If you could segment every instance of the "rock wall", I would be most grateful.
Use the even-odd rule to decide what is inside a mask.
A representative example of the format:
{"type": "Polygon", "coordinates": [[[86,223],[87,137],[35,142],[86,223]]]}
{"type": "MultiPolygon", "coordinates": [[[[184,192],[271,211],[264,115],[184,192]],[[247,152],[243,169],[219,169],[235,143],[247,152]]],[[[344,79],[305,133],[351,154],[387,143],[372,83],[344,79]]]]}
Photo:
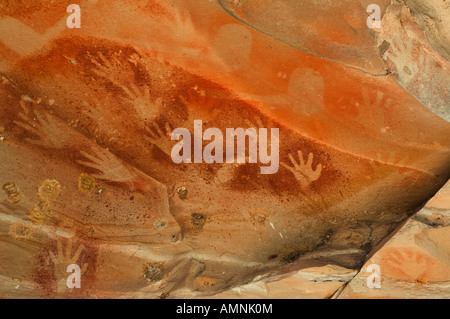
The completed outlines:
{"type": "Polygon", "coordinates": [[[221,296],[282,297],[355,297],[366,294],[360,285],[368,260],[381,266],[384,290],[370,290],[369,294],[398,297],[405,284],[419,289],[410,296],[431,296],[418,288],[428,287],[444,298],[448,264],[444,227],[436,228],[444,219],[430,212],[405,224],[448,181],[450,174],[449,67],[445,20],[448,4],[387,1],[379,3],[381,28],[368,28],[368,1],[251,1],[163,0],[111,1],[79,0],[79,10],[66,0],[36,1],[25,4],[21,1],[0,1],[0,293],[0,298],[161,298],[221,296]],[[383,246],[403,226],[412,232],[383,246]],[[227,142],[229,136],[242,133],[241,148],[227,142]],[[420,264],[409,272],[402,268],[409,258],[420,264]],[[68,269],[75,274],[68,285],[68,269]],[[82,22],[77,28],[77,11],[82,22]]]}

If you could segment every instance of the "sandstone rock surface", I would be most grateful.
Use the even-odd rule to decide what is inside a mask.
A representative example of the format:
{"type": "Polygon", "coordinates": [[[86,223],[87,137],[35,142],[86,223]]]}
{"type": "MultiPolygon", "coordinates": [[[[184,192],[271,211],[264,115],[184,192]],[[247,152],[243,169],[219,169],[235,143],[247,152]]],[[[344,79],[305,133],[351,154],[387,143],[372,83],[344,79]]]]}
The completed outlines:
{"type": "Polygon", "coordinates": [[[403,227],[391,240],[369,259],[360,272],[340,294],[338,298],[446,298],[450,298],[450,201],[450,184],[447,184],[429,203],[410,220],[403,227]],[[367,276],[372,273],[366,271],[367,265],[376,264],[380,266],[381,280],[381,287],[377,289],[368,289],[367,284],[367,276]]]}
{"type": "MultiPolygon", "coordinates": [[[[276,1],[138,0],[133,2],[80,0],[82,27],[70,30],[66,25],[68,0],[51,1],[36,1],[24,7],[23,2],[0,1],[0,187],[0,298],[59,297],[86,298],[157,298],[228,296],[248,288],[251,297],[282,296],[285,282],[295,282],[285,294],[298,297],[315,297],[295,284],[332,279],[337,283],[321,287],[320,297],[332,297],[384,242],[449,180],[450,172],[450,124],[448,120],[448,62],[432,42],[405,4],[383,2],[382,30],[367,29],[365,2],[340,2],[318,1],[314,7],[307,1],[276,1]],[[279,168],[276,174],[261,174],[260,163],[249,163],[250,154],[246,153],[246,163],[174,163],[171,152],[176,143],[170,136],[175,127],[191,130],[200,119],[204,129],[213,128],[225,133],[227,128],[279,128],[279,168]],[[82,289],[68,289],[66,268],[77,263],[82,274],[82,289]],[[266,277],[265,283],[245,288],[241,285],[266,277]],[[292,21],[305,21],[292,27],[292,21]]],[[[417,223],[419,246],[409,245],[403,253],[437,267],[404,274],[386,265],[387,275],[404,280],[445,281],[449,259],[436,259],[423,249],[434,245],[438,255],[446,249],[439,230],[417,223]]],[[[340,296],[360,294],[352,282],[340,296]]]]}

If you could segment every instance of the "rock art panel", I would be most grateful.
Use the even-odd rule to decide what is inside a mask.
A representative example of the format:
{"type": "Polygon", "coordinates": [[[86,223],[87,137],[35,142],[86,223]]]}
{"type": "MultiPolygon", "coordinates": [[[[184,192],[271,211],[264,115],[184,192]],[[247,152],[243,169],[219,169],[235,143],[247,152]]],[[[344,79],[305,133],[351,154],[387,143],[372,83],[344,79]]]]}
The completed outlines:
{"type": "MultiPolygon", "coordinates": [[[[191,0],[112,2],[79,0],[82,17],[81,28],[66,28],[68,1],[58,1],[53,5],[38,0],[27,10],[13,3],[1,7],[0,29],[0,229],[1,235],[0,298],[81,298],[158,298],[231,296],[248,288],[252,297],[282,296],[283,284],[292,280],[310,285],[314,278],[334,278],[331,286],[324,285],[318,294],[289,289],[291,296],[330,298],[350,294],[345,284],[390,237],[447,183],[450,173],[450,125],[448,121],[448,96],[445,85],[449,62],[427,39],[426,32],[407,9],[409,4],[382,4],[382,29],[368,29],[365,2],[331,4],[326,0],[315,6],[305,1],[206,1],[191,0]],[[68,266],[74,278],[79,274],[82,288],[67,288],[68,266]],[[428,81],[436,71],[437,80],[428,81]]],[[[422,281],[442,280],[447,262],[434,260],[422,247],[386,252],[391,276],[422,281]],[[423,263],[414,273],[404,273],[396,268],[407,260],[423,263]]],[[[441,236],[426,229],[417,236],[429,247],[441,236]]],[[[446,219],[433,211],[422,216],[436,225],[446,225],[446,219]]]]}

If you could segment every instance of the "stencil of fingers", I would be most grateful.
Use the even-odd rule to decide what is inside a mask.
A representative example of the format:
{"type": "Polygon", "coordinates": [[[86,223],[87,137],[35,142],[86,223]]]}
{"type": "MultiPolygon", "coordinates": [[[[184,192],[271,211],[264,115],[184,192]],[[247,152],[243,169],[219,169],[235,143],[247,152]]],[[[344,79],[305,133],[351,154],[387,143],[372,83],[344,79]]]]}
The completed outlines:
{"type": "Polygon", "coordinates": [[[273,129],[273,125],[272,121],[268,120],[266,120],[266,123],[268,124],[265,125],[262,120],[259,116],[255,116],[253,121],[246,119],[244,120],[245,124],[248,125],[249,128],[254,128],[256,132],[258,139],[259,137],[259,128],[267,128],[267,129],[269,133],[272,127],[273,129]]]}
{"type": "Polygon", "coordinates": [[[98,179],[114,182],[132,182],[138,175],[130,169],[118,158],[114,155],[108,151],[100,148],[96,148],[91,150],[91,154],[88,153],[80,149],[80,154],[89,160],[89,162],[87,161],[77,160],[77,162],[87,168],[95,169],[101,173],[94,174],[90,174],[94,177],[98,179]]]}
{"type": "MultiPolygon", "coordinates": [[[[168,54],[172,55],[175,53],[183,56],[184,57],[198,57],[201,53],[203,58],[212,53],[210,52],[206,52],[211,45],[210,41],[208,41],[202,33],[198,32],[193,23],[191,16],[187,10],[183,12],[172,7],[167,7],[168,12],[174,12],[174,15],[167,15],[165,19],[160,19],[148,22],[153,23],[155,28],[157,27],[163,31],[166,37],[172,39],[178,48],[174,51],[173,45],[167,45],[160,41],[154,42],[146,42],[145,47],[157,52],[153,58],[161,62],[165,62],[162,54],[168,54]],[[191,40],[195,38],[195,42],[191,40]]],[[[162,6],[163,1],[160,2],[162,6]]],[[[138,53],[141,53],[137,50],[138,53]]]]}
{"type": "Polygon", "coordinates": [[[155,118],[163,110],[164,104],[162,98],[157,98],[154,103],[151,100],[150,93],[150,89],[148,85],[146,85],[141,89],[133,83],[131,83],[129,88],[123,85],[117,85],[126,93],[126,98],[128,102],[132,104],[138,115],[141,119],[146,120],[151,120],[155,118]]]}
{"type": "Polygon", "coordinates": [[[368,88],[363,88],[361,92],[362,96],[362,101],[360,102],[353,98],[349,101],[355,108],[359,110],[358,115],[358,119],[360,119],[363,126],[369,129],[378,133],[387,133],[389,128],[385,124],[385,111],[390,109],[394,106],[391,98],[385,98],[385,94],[381,91],[377,90],[375,100],[371,98],[368,88]]]}
{"type": "Polygon", "coordinates": [[[97,67],[93,71],[95,74],[111,82],[116,85],[121,83],[121,79],[120,69],[122,68],[122,64],[120,62],[117,57],[113,57],[109,60],[100,52],[98,52],[98,59],[91,59],[91,62],[97,67]]]}
{"type": "MultiPolygon", "coordinates": [[[[258,128],[263,128],[265,127],[260,117],[256,116],[255,115],[254,122],[247,119],[246,118],[245,122],[249,127],[257,129],[258,128]]],[[[271,124],[270,122],[269,124],[271,124]]]]}
{"type": "Polygon", "coordinates": [[[370,128],[383,132],[386,130],[385,123],[385,118],[384,111],[389,109],[392,104],[392,100],[389,98],[385,98],[383,91],[377,91],[377,95],[374,101],[371,100],[369,93],[367,89],[363,89],[362,93],[363,95],[363,102],[366,106],[365,110],[369,112],[368,116],[366,117],[370,119],[370,124],[365,124],[370,128]]]}
{"type": "MultiPolygon", "coordinates": [[[[171,29],[173,36],[179,39],[179,41],[190,41],[190,39],[197,39],[198,35],[191,18],[189,11],[175,8],[168,6],[165,9],[174,13],[174,15],[172,16],[167,15],[166,20],[158,21],[159,25],[163,25],[165,29],[171,29]]],[[[161,0],[161,6],[166,6],[166,4],[161,0]]]]}
{"type": "Polygon", "coordinates": [[[416,75],[418,73],[419,69],[417,64],[414,60],[412,52],[413,52],[413,40],[409,38],[404,39],[406,40],[400,41],[394,40],[392,47],[392,54],[388,57],[396,67],[400,78],[401,83],[406,87],[416,75]]]}
{"type": "MultiPolygon", "coordinates": [[[[85,248],[83,244],[79,245],[74,254],[72,256],[72,248],[73,244],[72,239],[68,239],[65,253],[63,252],[63,248],[61,240],[58,237],[57,242],[57,249],[56,256],[53,251],[49,251],[50,258],[54,265],[54,274],[58,284],[58,293],[66,289],[67,289],[67,279],[70,274],[67,271],[68,266],[74,264],[78,264],[78,260],[81,254],[85,248]]],[[[86,262],[80,269],[81,274],[84,274],[86,272],[88,265],[86,262]]]]}
{"type": "Polygon", "coordinates": [[[421,52],[420,56],[419,57],[419,68],[421,69],[422,73],[430,74],[432,66],[432,61],[430,55],[426,54],[425,52],[421,52]]]}
{"type": "Polygon", "coordinates": [[[145,128],[147,133],[146,137],[149,142],[169,156],[171,156],[171,153],[173,146],[177,141],[172,141],[171,137],[173,129],[168,121],[165,125],[164,130],[160,127],[158,123],[154,122],[145,128]]]}
{"type": "Polygon", "coordinates": [[[176,33],[180,38],[184,40],[188,39],[192,39],[192,36],[196,36],[196,30],[193,24],[192,19],[188,11],[186,11],[183,13],[179,10],[175,10],[175,24],[173,25],[176,31],[176,33]]]}
{"type": "Polygon", "coordinates": [[[301,187],[304,188],[308,187],[313,182],[319,179],[321,175],[322,169],[322,164],[317,164],[315,171],[312,167],[313,163],[313,153],[309,153],[308,158],[306,164],[303,157],[302,151],[298,150],[299,163],[293,158],[292,153],[288,155],[293,167],[281,162],[281,165],[293,173],[295,177],[299,182],[301,187]]]}
{"type": "MultiPolygon", "coordinates": [[[[105,58],[101,52],[97,53],[102,63],[101,63],[95,59],[90,60],[98,67],[94,71],[94,73],[106,79],[121,89],[125,94],[124,96],[127,101],[132,104],[140,117],[144,119],[152,119],[158,114],[162,108],[162,99],[157,99],[155,103],[151,103],[150,88],[147,84],[142,89],[132,82],[128,85],[124,84],[123,74],[119,73],[122,65],[116,56],[112,58],[112,62],[105,58]]],[[[140,56],[136,53],[131,60],[137,65],[139,60],[135,60],[140,56]]]]}
{"type": "Polygon", "coordinates": [[[205,114],[206,112],[207,119],[213,119],[218,115],[219,109],[215,109],[216,99],[212,97],[208,97],[204,91],[198,92],[191,90],[188,93],[188,99],[180,95],[179,97],[182,102],[186,107],[188,116],[183,127],[187,127],[192,126],[194,120],[204,120],[205,114]]]}
{"type": "Polygon", "coordinates": [[[389,108],[390,105],[391,107],[392,101],[390,98],[385,98],[385,94],[381,91],[377,91],[377,95],[376,96],[375,101],[372,101],[369,92],[367,88],[363,88],[362,92],[363,100],[364,105],[368,107],[366,108],[377,110],[383,108],[389,108]]]}
{"type": "MultiPolygon", "coordinates": [[[[180,47],[178,52],[186,56],[199,56],[201,52],[208,48],[210,44],[208,42],[205,38],[195,27],[190,14],[188,10],[175,9],[174,14],[174,21],[170,18],[163,21],[164,24],[166,24],[166,30],[170,30],[171,35],[177,43],[179,43],[181,47],[180,47]],[[190,40],[192,39],[197,39],[194,41],[190,40]]],[[[174,11],[171,7],[170,11],[174,11]]]]}
{"type": "Polygon", "coordinates": [[[424,279],[424,277],[429,270],[434,268],[433,267],[434,262],[432,258],[423,253],[418,252],[408,248],[392,248],[387,250],[386,254],[383,258],[389,271],[394,278],[403,277],[403,279],[410,279],[417,280],[424,279]]]}
{"type": "Polygon", "coordinates": [[[432,82],[438,77],[435,77],[429,76],[433,74],[432,68],[433,64],[430,55],[426,54],[425,52],[421,52],[419,56],[418,69],[420,69],[420,72],[417,72],[416,77],[418,80],[423,81],[427,84],[429,85],[428,82],[432,82]]]}
{"type": "Polygon", "coordinates": [[[36,136],[38,138],[26,138],[25,141],[31,144],[49,148],[61,149],[69,145],[71,140],[71,131],[55,117],[47,113],[34,109],[26,114],[21,112],[19,116],[22,121],[14,121],[15,124],[36,136]]]}

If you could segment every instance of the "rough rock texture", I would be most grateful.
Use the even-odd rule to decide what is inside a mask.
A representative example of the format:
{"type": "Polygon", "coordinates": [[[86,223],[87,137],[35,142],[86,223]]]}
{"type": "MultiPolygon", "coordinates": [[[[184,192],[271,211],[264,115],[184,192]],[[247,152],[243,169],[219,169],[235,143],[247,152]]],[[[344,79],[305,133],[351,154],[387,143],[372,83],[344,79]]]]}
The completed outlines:
{"type": "Polygon", "coordinates": [[[236,287],[225,292],[213,296],[210,298],[231,299],[257,299],[319,299],[332,298],[339,295],[338,293],[343,289],[345,285],[353,279],[358,271],[332,265],[327,265],[320,267],[315,267],[307,268],[287,274],[279,278],[279,276],[274,276],[267,278],[262,278],[256,277],[253,282],[245,285],[236,287]]]}
{"type": "Polygon", "coordinates": [[[450,298],[450,182],[412,219],[406,224],[392,239],[367,261],[361,271],[340,294],[338,298],[450,298]],[[366,271],[367,265],[376,264],[380,266],[381,280],[381,288],[368,289],[366,281],[371,273],[366,271]]]}
{"type": "Polygon", "coordinates": [[[436,51],[437,51],[448,60],[450,60],[450,3],[447,1],[432,0],[434,1],[414,0],[406,0],[405,2],[410,9],[416,21],[424,30],[430,43],[436,51]]]}
{"type": "MultiPolygon", "coordinates": [[[[382,19],[382,27],[377,33],[378,42],[383,51],[383,56],[390,68],[390,72],[399,82],[409,92],[432,111],[450,122],[450,109],[449,105],[450,87],[450,63],[447,55],[433,49],[433,42],[429,43],[427,33],[416,22],[411,12],[416,12],[402,3],[389,5],[382,19]]],[[[450,16],[448,2],[437,1],[448,9],[443,8],[436,12],[444,12],[447,20],[450,16]]],[[[450,32],[450,24],[446,23],[447,30],[438,33],[442,36],[450,32]]],[[[440,23],[437,19],[432,21],[440,23]]]]}
{"type": "MultiPolygon", "coordinates": [[[[383,4],[383,29],[369,31],[364,1],[332,3],[324,0],[311,7],[308,1],[218,1],[196,0],[78,1],[82,9],[82,28],[66,28],[66,8],[72,1],[35,1],[29,3],[0,1],[0,201],[0,298],[46,297],[136,297],[151,298],[200,297],[220,293],[233,294],[236,288],[259,278],[270,278],[269,289],[280,296],[283,282],[342,277],[332,288],[324,285],[321,297],[333,296],[347,279],[364,265],[368,257],[447,182],[450,174],[450,125],[448,121],[448,61],[437,52],[404,4],[383,4]],[[203,120],[203,128],[280,128],[279,171],[272,175],[261,175],[260,163],[175,164],[171,158],[171,131],[178,127],[194,130],[194,120],[203,120]],[[82,271],[82,288],[70,290],[66,287],[67,265],[76,263],[82,271]],[[301,18],[304,24],[291,24],[301,18]]],[[[443,280],[441,263],[428,280],[443,280]]],[[[298,297],[308,297],[308,291],[292,287],[298,297]]],[[[423,241],[434,234],[422,232],[423,241]]],[[[262,297],[261,291],[252,291],[254,297],[262,297]]]]}
{"type": "Polygon", "coordinates": [[[245,299],[250,298],[266,299],[288,298],[292,299],[329,298],[349,299],[362,298],[450,298],[450,183],[447,183],[437,194],[384,245],[368,260],[359,272],[354,270],[331,265],[307,268],[280,276],[274,276],[256,277],[252,282],[213,296],[215,298],[245,299]],[[368,288],[368,277],[373,274],[373,270],[368,271],[369,266],[375,264],[380,267],[380,288],[368,288]]]}

